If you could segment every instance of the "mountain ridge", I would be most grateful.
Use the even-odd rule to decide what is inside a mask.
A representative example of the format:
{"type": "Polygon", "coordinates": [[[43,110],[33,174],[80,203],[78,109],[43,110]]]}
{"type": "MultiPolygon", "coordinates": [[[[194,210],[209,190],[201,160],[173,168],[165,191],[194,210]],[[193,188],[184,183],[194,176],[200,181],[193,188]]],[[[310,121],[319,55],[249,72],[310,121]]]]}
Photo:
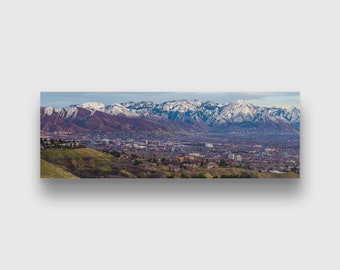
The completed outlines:
{"type": "Polygon", "coordinates": [[[300,121],[300,109],[296,107],[288,108],[258,106],[244,100],[239,100],[235,102],[224,102],[218,103],[213,101],[189,100],[182,99],[156,103],[148,101],[117,103],[109,105],[98,102],[86,102],[76,105],[72,105],[63,108],[41,107],[40,113],[41,117],[41,130],[46,131],[54,131],[67,129],[71,132],[88,130],[107,131],[140,131],[161,130],[167,132],[173,130],[192,131],[200,129],[225,130],[235,127],[239,128],[252,129],[295,131],[299,131],[300,121]]]}

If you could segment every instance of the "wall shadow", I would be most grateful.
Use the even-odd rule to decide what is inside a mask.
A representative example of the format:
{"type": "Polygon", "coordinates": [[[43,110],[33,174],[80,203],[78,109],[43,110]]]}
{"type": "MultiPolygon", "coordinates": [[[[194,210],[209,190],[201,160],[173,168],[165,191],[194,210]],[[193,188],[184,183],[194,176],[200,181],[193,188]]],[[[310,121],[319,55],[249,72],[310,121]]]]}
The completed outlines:
{"type": "Polygon", "coordinates": [[[92,179],[70,180],[56,179],[52,180],[41,180],[40,184],[42,189],[43,194],[49,197],[65,197],[74,198],[78,197],[121,198],[129,198],[148,199],[155,198],[198,199],[202,198],[225,199],[235,197],[258,198],[299,197],[302,190],[301,179],[255,179],[215,180],[198,179],[192,180],[156,179],[141,179],[137,180],[131,179],[112,179],[108,180],[92,179]]]}

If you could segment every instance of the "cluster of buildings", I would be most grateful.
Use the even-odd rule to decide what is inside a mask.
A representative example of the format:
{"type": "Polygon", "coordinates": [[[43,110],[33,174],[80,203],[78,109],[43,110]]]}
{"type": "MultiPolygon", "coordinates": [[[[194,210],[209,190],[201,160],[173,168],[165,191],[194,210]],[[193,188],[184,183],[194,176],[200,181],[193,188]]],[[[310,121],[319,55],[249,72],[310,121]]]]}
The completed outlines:
{"type": "Polygon", "coordinates": [[[139,165],[151,168],[159,166],[170,166],[173,170],[177,170],[182,166],[193,169],[197,167],[213,168],[219,166],[222,159],[227,161],[227,165],[259,171],[299,171],[299,137],[294,137],[260,136],[248,137],[220,135],[208,136],[205,134],[182,134],[168,135],[152,133],[122,133],[120,134],[58,134],[62,139],[71,140],[75,142],[98,150],[113,151],[121,153],[121,158],[127,160],[133,155],[144,161],[139,165]],[[161,162],[165,159],[168,162],[161,162]]]}
{"type": "Polygon", "coordinates": [[[233,160],[235,160],[241,162],[242,160],[242,156],[240,154],[236,155],[234,153],[230,153],[228,156],[228,159],[233,160]]]}

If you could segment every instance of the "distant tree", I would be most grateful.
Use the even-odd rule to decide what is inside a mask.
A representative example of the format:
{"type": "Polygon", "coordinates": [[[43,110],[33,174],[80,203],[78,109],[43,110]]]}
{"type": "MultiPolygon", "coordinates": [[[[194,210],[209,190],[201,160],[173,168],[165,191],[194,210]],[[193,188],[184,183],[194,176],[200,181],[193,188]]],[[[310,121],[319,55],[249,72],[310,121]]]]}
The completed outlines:
{"type": "Polygon", "coordinates": [[[202,173],[198,173],[200,174],[192,175],[192,178],[206,178],[206,176],[202,173]]]}
{"type": "Polygon", "coordinates": [[[161,163],[164,165],[168,165],[170,161],[170,160],[165,158],[164,156],[161,160],[161,163]]]}
{"type": "Polygon", "coordinates": [[[219,163],[220,168],[221,167],[225,167],[227,164],[226,160],[225,159],[221,159],[219,163]]]}
{"type": "Polygon", "coordinates": [[[183,169],[187,169],[186,163],[185,162],[181,162],[180,164],[180,168],[183,169]]]}
{"type": "Polygon", "coordinates": [[[240,175],[236,175],[230,174],[231,175],[222,174],[220,178],[241,178],[240,175]]]}
{"type": "Polygon", "coordinates": [[[292,169],[291,167],[291,171],[295,173],[299,172],[298,171],[297,167],[293,167],[292,169]]]}
{"type": "Polygon", "coordinates": [[[111,155],[118,158],[121,156],[121,153],[117,151],[114,151],[114,150],[110,152],[111,155]]]}
{"type": "Polygon", "coordinates": [[[240,177],[238,178],[252,178],[251,175],[245,172],[242,172],[240,177]]]}
{"type": "Polygon", "coordinates": [[[134,163],[135,166],[137,166],[143,163],[141,162],[143,161],[137,160],[135,160],[134,163]]]}

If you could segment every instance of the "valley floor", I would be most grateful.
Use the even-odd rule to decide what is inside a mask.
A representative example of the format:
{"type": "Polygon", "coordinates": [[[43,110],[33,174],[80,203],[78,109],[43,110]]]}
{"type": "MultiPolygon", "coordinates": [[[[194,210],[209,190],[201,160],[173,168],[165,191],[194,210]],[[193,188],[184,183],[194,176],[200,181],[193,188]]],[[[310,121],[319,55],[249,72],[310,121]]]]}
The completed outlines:
{"type": "Polygon", "coordinates": [[[173,165],[166,160],[156,161],[146,157],[142,158],[134,155],[118,157],[111,153],[99,151],[84,147],[76,147],[74,148],[55,148],[41,149],[41,178],[205,178],[209,179],[240,178],[299,178],[299,174],[294,172],[262,172],[242,168],[232,167],[225,164],[220,164],[220,166],[211,166],[204,164],[200,166],[187,164],[181,164],[173,165]]]}

